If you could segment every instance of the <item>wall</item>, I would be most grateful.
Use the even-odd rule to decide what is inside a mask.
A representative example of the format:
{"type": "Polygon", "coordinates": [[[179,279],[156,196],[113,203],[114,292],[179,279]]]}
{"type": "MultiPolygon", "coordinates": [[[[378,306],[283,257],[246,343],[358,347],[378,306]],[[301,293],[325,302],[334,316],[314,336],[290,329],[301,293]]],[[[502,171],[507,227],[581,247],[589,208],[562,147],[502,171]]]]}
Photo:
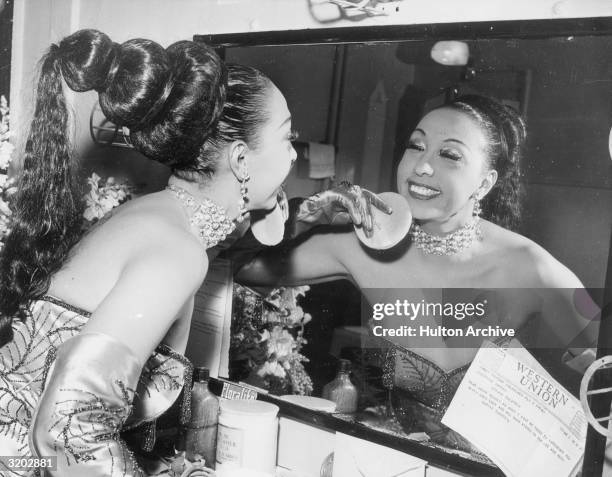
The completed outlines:
{"type": "MultiPolygon", "coordinates": [[[[358,22],[349,20],[329,21],[337,15],[337,8],[332,5],[320,5],[314,10],[308,9],[308,0],[96,0],[15,0],[14,19],[11,90],[12,118],[14,125],[22,131],[31,101],[32,80],[36,62],[50,43],[77,29],[89,27],[106,31],[116,42],[140,36],[166,44],[181,39],[190,38],[197,33],[211,34],[236,32],[360,26],[522,19],[602,16],[612,15],[612,3],[607,0],[528,0],[463,0],[459,9],[456,0],[440,0],[418,4],[419,8],[410,7],[408,1],[382,3],[389,15],[366,18],[358,22]]],[[[89,104],[75,106],[79,118],[87,117],[89,104]]],[[[86,140],[87,132],[77,131],[78,142],[86,140]]],[[[320,4],[322,0],[310,0],[311,4],[320,4]]]]}
{"type": "Polygon", "coordinates": [[[0,94],[6,95],[7,100],[10,89],[10,63],[11,55],[12,33],[12,18],[13,6],[12,2],[7,2],[0,0],[0,94]]]}

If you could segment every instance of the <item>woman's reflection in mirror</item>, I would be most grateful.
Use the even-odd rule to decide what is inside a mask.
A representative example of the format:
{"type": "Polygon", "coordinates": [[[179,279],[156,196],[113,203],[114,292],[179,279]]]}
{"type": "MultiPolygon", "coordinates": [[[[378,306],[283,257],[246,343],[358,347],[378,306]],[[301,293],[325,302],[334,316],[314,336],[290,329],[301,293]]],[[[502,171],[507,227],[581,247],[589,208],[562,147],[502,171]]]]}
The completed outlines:
{"type": "MultiPolygon", "coordinates": [[[[295,285],[347,278],[357,285],[370,303],[380,300],[380,290],[402,289],[414,302],[435,300],[435,289],[504,289],[494,310],[479,322],[481,326],[498,325],[516,330],[517,339],[528,348],[554,348],[556,364],[564,358],[581,357],[597,342],[597,310],[577,276],[538,244],[515,232],[520,219],[520,163],[527,135],[524,122],[514,110],[493,99],[475,95],[459,97],[425,115],[411,134],[397,171],[397,190],[409,203],[414,219],[410,234],[400,245],[388,251],[372,251],[363,246],[352,231],[335,230],[316,233],[292,246],[268,250],[240,270],[237,280],[254,285],[295,285]]],[[[392,350],[387,365],[389,384],[404,390],[419,390],[413,393],[426,407],[443,412],[484,338],[478,337],[467,348],[446,337],[386,337],[388,347],[392,350]]],[[[406,323],[398,318],[385,321],[387,327],[406,323]]]]}

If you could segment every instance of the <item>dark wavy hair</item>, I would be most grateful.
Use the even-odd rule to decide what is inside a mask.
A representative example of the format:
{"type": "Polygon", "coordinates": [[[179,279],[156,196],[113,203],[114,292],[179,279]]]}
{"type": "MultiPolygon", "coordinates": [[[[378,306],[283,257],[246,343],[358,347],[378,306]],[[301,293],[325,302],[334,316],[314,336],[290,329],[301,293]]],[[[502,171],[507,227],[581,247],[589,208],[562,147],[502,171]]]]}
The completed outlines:
{"type": "Polygon", "coordinates": [[[221,116],[214,131],[204,145],[201,151],[201,159],[204,164],[216,164],[220,153],[226,145],[233,141],[242,140],[255,150],[259,145],[259,134],[261,127],[269,118],[267,104],[269,92],[272,83],[269,78],[255,68],[234,64],[227,64],[228,74],[227,93],[221,116]]]}
{"type": "Polygon", "coordinates": [[[83,192],[69,138],[70,120],[63,91],[62,78],[72,90],[79,92],[94,90],[98,92],[101,109],[109,120],[130,130],[130,139],[135,148],[149,158],[168,166],[175,174],[193,179],[198,174],[210,175],[214,173],[218,149],[227,141],[239,139],[252,143],[266,115],[262,110],[270,81],[256,70],[238,67],[231,69],[229,79],[227,69],[214,50],[202,43],[184,41],[176,43],[165,49],[155,42],[143,39],[134,39],[121,44],[114,43],[105,33],[94,30],[81,30],[65,38],[57,45],[52,45],[41,61],[34,113],[24,152],[23,169],[17,181],[18,192],[12,201],[11,231],[0,254],[0,347],[12,339],[12,319],[25,319],[29,302],[47,293],[52,275],[60,269],[82,234],[83,192]]]}
{"type": "Polygon", "coordinates": [[[521,175],[521,161],[526,142],[526,128],[524,120],[514,109],[501,103],[494,99],[477,95],[463,95],[440,107],[460,111],[472,118],[481,128],[487,140],[487,149],[488,167],[497,171],[498,175],[498,180],[492,189],[481,201],[483,217],[505,228],[512,230],[517,230],[520,223],[522,192],[521,175]]]}

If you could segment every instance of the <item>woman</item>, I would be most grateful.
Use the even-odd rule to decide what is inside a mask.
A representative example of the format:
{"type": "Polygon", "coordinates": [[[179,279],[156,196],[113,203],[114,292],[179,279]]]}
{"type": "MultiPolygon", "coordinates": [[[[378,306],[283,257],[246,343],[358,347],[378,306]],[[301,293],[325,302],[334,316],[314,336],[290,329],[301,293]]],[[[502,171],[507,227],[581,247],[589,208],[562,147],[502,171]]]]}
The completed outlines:
{"type": "MultiPolygon", "coordinates": [[[[595,342],[596,330],[590,299],[582,292],[583,286],[575,275],[534,242],[510,230],[518,223],[520,190],[519,166],[526,135],[524,123],[514,111],[493,100],[478,96],[464,96],[425,115],[411,135],[397,172],[397,188],[408,202],[414,218],[410,237],[392,250],[381,252],[366,250],[352,232],[315,234],[280,257],[263,257],[245,266],[237,277],[247,283],[260,284],[266,278],[269,283],[300,284],[337,278],[349,278],[359,287],[370,304],[395,303],[399,299],[415,303],[443,303],[453,294],[452,302],[488,303],[485,315],[469,322],[476,327],[496,326],[516,330],[519,341],[531,348],[567,348],[576,355],[595,342]],[[534,325],[544,327],[537,333],[532,332],[534,325]],[[467,289],[453,292],[447,289],[467,289]]],[[[385,377],[389,385],[408,392],[422,403],[440,412],[446,408],[482,341],[482,337],[457,337],[422,335],[385,338],[389,351],[385,377]]],[[[389,330],[413,323],[434,328],[440,325],[466,328],[466,322],[456,315],[449,318],[419,316],[415,323],[395,312],[375,323],[389,330]]]]}
{"type": "MultiPolygon", "coordinates": [[[[205,277],[212,247],[224,240],[251,211],[275,209],[278,193],[297,155],[292,146],[291,117],[284,96],[269,79],[253,68],[224,65],[212,49],[200,43],[182,41],[165,49],[152,41],[137,39],[118,45],[96,30],[82,30],[53,45],[43,59],[31,130],[27,142],[11,230],[0,256],[0,455],[58,456],[57,475],[145,475],[118,432],[151,422],[171,405],[184,385],[190,390],[191,365],[182,355],[186,347],[194,296],[205,277]],[[81,234],[83,202],[68,138],[71,128],[64,93],[64,83],[74,91],[97,90],[102,111],[111,122],[129,128],[131,144],[148,158],[168,166],[172,172],[167,189],[127,202],[85,235],[81,234]]],[[[327,195],[326,205],[350,202],[351,216],[358,223],[370,199],[346,193],[327,195]]],[[[183,424],[189,417],[189,392],[181,405],[183,424]]],[[[151,449],[155,432],[149,432],[143,448],[151,449]]]]}

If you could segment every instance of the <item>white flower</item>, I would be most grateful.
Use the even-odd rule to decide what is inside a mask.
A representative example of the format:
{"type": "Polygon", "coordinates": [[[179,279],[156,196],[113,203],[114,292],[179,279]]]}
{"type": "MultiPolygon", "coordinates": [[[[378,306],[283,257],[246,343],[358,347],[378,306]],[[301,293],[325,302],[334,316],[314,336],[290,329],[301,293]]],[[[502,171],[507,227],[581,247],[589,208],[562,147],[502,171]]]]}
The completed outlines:
{"type": "Polygon", "coordinates": [[[0,113],[3,117],[4,116],[9,112],[8,103],[8,102],[5,96],[4,95],[0,95],[0,113]]]}
{"type": "Polygon", "coordinates": [[[276,376],[280,378],[285,378],[286,374],[285,369],[276,361],[266,361],[257,371],[257,375],[263,378],[267,375],[272,375],[276,376]]]}
{"type": "Polygon", "coordinates": [[[102,196],[99,202],[100,207],[104,210],[104,213],[106,213],[113,209],[115,207],[119,205],[119,200],[111,194],[104,194],[106,195],[102,196]]]}
{"type": "Polygon", "coordinates": [[[101,178],[98,174],[94,173],[87,179],[90,191],[85,195],[86,208],[83,215],[86,220],[91,221],[100,219],[114,208],[120,205],[129,195],[129,185],[122,183],[118,183],[113,177],[109,177],[102,186],[100,186],[101,178]]]}
{"type": "Polygon", "coordinates": [[[292,354],[295,345],[295,341],[292,335],[285,329],[280,326],[275,326],[269,336],[267,343],[267,348],[268,356],[272,356],[273,354],[280,360],[292,354]]]}
{"type": "Polygon", "coordinates": [[[12,154],[15,148],[10,142],[6,141],[2,141],[0,144],[0,169],[7,169],[10,163],[12,158],[12,154]]]}
{"type": "Polygon", "coordinates": [[[91,221],[100,219],[104,216],[104,212],[103,209],[96,204],[96,205],[91,206],[86,208],[83,214],[83,216],[86,220],[91,221]]]}
{"type": "Polygon", "coordinates": [[[89,178],[88,176],[87,182],[92,190],[97,190],[99,186],[100,176],[94,172],[89,178]]]}
{"type": "Polygon", "coordinates": [[[8,217],[9,216],[11,215],[11,211],[9,207],[9,204],[0,197],[0,214],[2,214],[8,217]]]}
{"type": "Polygon", "coordinates": [[[305,313],[303,316],[301,325],[304,325],[308,323],[312,320],[312,316],[308,313],[305,313]]]}

